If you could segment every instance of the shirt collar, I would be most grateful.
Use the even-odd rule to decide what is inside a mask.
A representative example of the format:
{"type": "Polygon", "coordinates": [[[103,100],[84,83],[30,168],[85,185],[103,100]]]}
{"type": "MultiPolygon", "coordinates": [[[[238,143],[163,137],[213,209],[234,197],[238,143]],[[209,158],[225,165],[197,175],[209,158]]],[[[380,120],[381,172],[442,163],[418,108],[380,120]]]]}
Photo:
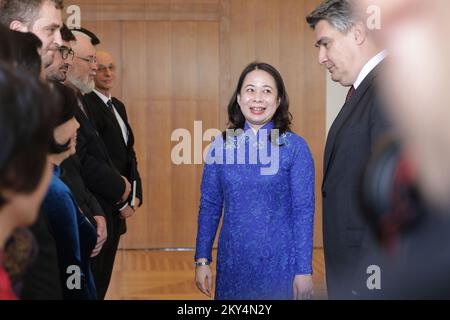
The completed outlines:
{"type": "MultiPolygon", "coordinates": [[[[274,128],[274,124],[273,121],[271,121],[267,123],[261,127],[258,131],[262,129],[268,130],[272,130],[274,128]]],[[[249,123],[247,122],[249,121],[245,121],[244,127],[244,131],[246,131],[250,129],[252,129],[249,123]]]]}
{"type": "Polygon", "coordinates": [[[111,96],[108,97],[103,94],[99,91],[95,89],[94,88],[93,92],[98,95],[101,100],[107,105],[107,103],[110,99],[111,101],[111,96]]]}
{"type": "Polygon", "coordinates": [[[356,90],[361,84],[370,72],[379,64],[385,59],[387,55],[387,51],[383,49],[383,51],[379,53],[369,60],[362,69],[359,74],[354,84],[353,85],[355,89],[356,90]]]}

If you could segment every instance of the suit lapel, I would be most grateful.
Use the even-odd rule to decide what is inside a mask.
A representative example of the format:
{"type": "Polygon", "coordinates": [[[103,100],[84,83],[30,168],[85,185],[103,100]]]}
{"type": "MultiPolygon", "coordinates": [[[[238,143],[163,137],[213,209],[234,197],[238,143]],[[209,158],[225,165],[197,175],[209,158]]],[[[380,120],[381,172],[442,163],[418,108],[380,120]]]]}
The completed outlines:
{"type": "Polygon", "coordinates": [[[344,105],[333,123],[332,127],[330,129],[327,140],[324,155],[324,172],[323,181],[325,181],[328,172],[332,161],[331,160],[334,153],[335,146],[341,130],[359,104],[361,100],[372,85],[377,74],[379,68],[382,63],[381,63],[370,72],[358,88],[349,102],[344,105]]]}
{"type": "Polygon", "coordinates": [[[113,97],[112,100],[118,114],[119,114],[123,121],[127,129],[128,133],[128,143],[127,147],[130,148],[134,143],[134,138],[131,127],[130,126],[127,117],[125,107],[122,102],[113,97]]]}
{"type": "MultiPolygon", "coordinates": [[[[122,141],[125,145],[125,143],[123,140],[122,130],[117,119],[115,115],[112,111],[108,109],[108,107],[99,96],[95,93],[93,93],[93,96],[96,101],[96,105],[97,103],[100,108],[100,111],[108,118],[110,122],[112,122],[115,129],[120,135],[122,141]]],[[[117,108],[115,103],[113,100],[114,107],[117,108]]]]}

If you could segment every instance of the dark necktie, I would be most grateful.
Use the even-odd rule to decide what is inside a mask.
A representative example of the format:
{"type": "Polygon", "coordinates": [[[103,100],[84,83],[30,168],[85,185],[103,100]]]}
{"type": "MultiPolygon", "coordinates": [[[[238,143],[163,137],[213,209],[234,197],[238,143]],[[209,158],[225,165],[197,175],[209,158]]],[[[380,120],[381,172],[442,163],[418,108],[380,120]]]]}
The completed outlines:
{"type": "Polygon", "coordinates": [[[349,90],[346,98],[346,103],[348,103],[351,99],[353,96],[356,90],[355,90],[353,85],[352,85],[349,90]]]}
{"type": "Polygon", "coordinates": [[[114,108],[113,104],[111,100],[108,100],[107,104],[109,111],[111,111],[114,115],[114,108]]]}

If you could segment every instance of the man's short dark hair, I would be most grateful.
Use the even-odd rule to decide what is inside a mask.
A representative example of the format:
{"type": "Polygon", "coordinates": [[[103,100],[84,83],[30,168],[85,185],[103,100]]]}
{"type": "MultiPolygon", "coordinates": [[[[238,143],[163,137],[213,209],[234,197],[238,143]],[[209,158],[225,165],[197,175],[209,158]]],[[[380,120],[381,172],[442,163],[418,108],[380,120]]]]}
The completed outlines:
{"type": "Polygon", "coordinates": [[[19,21],[29,26],[32,26],[39,16],[40,10],[43,4],[47,1],[54,3],[55,8],[63,10],[63,0],[0,0],[0,23],[4,25],[9,28],[10,24],[14,21],[19,21]]]}
{"type": "Polygon", "coordinates": [[[325,0],[311,13],[306,17],[306,21],[312,29],[315,29],[316,25],[323,20],[327,21],[329,24],[341,32],[346,33],[356,24],[357,20],[354,13],[353,7],[352,0],[325,0]]]}
{"type": "Polygon", "coordinates": [[[76,41],[76,38],[72,32],[66,25],[67,24],[63,24],[63,26],[60,30],[60,33],[63,41],[67,41],[68,42],[72,41],[76,41]]]}

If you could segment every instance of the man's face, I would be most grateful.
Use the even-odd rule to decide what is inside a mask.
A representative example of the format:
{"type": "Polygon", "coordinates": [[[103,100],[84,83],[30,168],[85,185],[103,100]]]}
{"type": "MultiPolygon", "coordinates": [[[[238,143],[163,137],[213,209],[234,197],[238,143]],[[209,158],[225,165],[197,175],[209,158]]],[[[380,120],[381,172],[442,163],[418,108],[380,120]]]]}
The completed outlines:
{"type": "Polygon", "coordinates": [[[60,33],[60,30],[62,26],[62,13],[60,9],[55,8],[55,4],[50,1],[45,1],[41,7],[39,16],[32,26],[30,30],[25,30],[31,32],[38,36],[43,43],[42,50],[42,60],[44,68],[46,68],[52,64],[57,48],[62,45],[62,41],[60,33]]]}
{"type": "Polygon", "coordinates": [[[73,45],[73,49],[75,52],[75,56],[72,67],[68,73],[68,80],[80,90],[84,93],[92,92],[95,87],[94,77],[95,77],[97,69],[96,52],[95,47],[91,44],[90,39],[83,36],[77,35],[75,44],[73,45]]]}
{"type": "Polygon", "coordinates": [[[102,91],[109,91],[113,88],[114,84],[116,67],[113,58],[109,53],[103,52],[97,52],[97,59],[98,67],[97,74],[95,78],[95,82],[96,88],[102,91]]]}
{"type": "Polygon", "coordinates": [[[354,70],[353,64],[355,55],[354,50],[355,46],[352,31],[345,34],[336,29],[326,20],[322,20],[315,26],[316,46],[319,50],[318,59],[320,64],[327,68],[331,75],[332,80],[339,83],[344,86],[349,86],[354,84],[358,73],[354,70]]]}
{"type": "Polygon", "coordinates": [[[71,47],[71,43],[63,40],[63,45],[59,47],[54,57],[53,63],[49,67],[45,69],[46,78],[49,80],[54,81],[64,82],[66,80],[68,71],[73,65],[74,53],[71,47]]]}

